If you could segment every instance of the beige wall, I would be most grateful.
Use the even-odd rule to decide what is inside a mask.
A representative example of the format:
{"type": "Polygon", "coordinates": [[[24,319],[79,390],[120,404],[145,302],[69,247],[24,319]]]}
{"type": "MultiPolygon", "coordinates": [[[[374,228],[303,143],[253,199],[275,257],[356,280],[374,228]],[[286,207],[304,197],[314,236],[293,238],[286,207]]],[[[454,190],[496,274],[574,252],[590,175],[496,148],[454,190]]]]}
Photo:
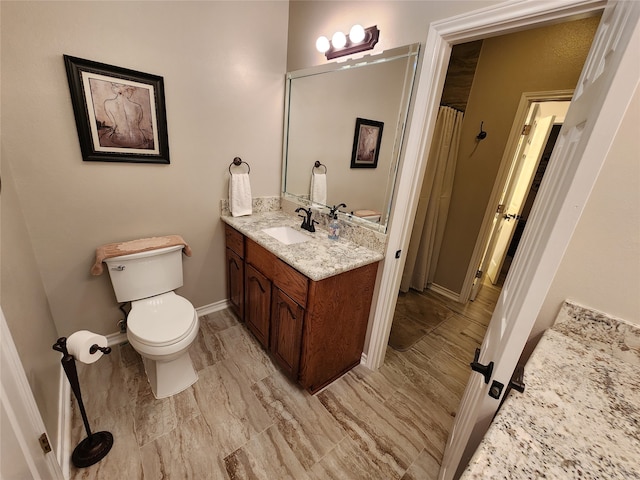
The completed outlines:
{"type": "Polygon", "coordinates": [[[449,212],[436,272],[434,283],[456,293],[460,293],[482,223],[485,212],[522,93],[569,89],[575,87],[599,21],[598,17],[555,25],[484,40],[466,110],[461,135],[461,139],[449,212]],[[476,137],[480,129],[481,121],[488,136],[478,144],[476,137]]]}
{"type": "Polygon", "coordinates": [[[28,380],[51,441],[55,442],[57,438],[58,404],[61,355],[51,348],[58,337],[23,216],[16,192],[10,166],[3,160],[2,167],[2,200],[0,210],[0,243],[2,250],[0,284],[0,299],[3,312],[23,365],[28,380]]]}
{"type": "MultiPolygon", "coordinates": [[[[281,1],[229,2],[2,2],[2,162],[12,168],[16,189],[35,258],[58,333],[67,336],[80,328],[107,334],[117,331],[117,322],[121,317],[107,274],[93,278],[89,273],[96,247],[105,243],[173,233],[182,234],[194,250],[193,256],[184,260],[185,286],[179,291],[197,307],[225,300],[224,243],[219,213],[219,200],[227,197],[228,165],[238,155],[251,164],[253,196],[279,195],[288,4],[281,1]],[[164,77],[171,165],[82,162],[63,60],[63,53],[164,77]]],[[[31,292],[27,289],[15,292],[23,303],[31,300],[31,292]]],[[[3,257],[16,254],[2,248],[3,257]]]]}
{"type": "Polygon", "coordinates": [[[640,151],[640,138],[637,133],[640,122],[640,87],[636,89],[629,108],[620,127],[560,265],[532,332],[531,336],[536,337],[552,324],[564,300],[571,299],[583,305],[618,317],[640,325],[640,163],[637,156],[640,151]]]}

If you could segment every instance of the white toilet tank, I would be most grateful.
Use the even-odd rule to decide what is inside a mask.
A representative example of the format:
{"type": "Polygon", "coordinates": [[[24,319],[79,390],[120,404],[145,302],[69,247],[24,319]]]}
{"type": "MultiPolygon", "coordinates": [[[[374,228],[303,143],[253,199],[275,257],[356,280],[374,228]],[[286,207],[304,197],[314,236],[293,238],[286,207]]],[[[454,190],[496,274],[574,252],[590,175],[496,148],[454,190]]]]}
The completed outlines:
{"type": "Polygon", "coordinates": [[[183,285],[182,253],[183,245],[178,245],[137,253],[109,258],[104,261],[107,265],[111,281],[118,302],[124,302],[137,300],[150,297],[174,290],[183,285]]]}

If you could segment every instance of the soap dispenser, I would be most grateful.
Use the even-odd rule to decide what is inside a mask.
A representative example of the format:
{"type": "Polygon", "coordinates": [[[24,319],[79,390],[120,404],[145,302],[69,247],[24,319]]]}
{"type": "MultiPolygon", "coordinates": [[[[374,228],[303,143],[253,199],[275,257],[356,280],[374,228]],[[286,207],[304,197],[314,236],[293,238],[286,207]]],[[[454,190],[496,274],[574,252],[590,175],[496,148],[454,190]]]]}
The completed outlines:
{"type": "Polygon", "coordinates": [[[338,240],[340,235],[340,224],[338,220],[338,216],[337,214],[340,207],[345,207],[347,206],[343,203],[330,209],[329,218],[330,216],[329,231],[328,238],[334,240],[338,240]]]}

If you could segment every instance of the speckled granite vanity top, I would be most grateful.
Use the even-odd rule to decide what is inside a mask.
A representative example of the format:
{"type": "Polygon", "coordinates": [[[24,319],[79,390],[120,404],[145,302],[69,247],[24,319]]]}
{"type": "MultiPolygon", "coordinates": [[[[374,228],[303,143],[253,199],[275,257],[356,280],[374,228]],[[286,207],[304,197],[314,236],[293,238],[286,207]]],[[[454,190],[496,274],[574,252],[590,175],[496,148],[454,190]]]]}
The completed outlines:
{"type": "Polygon", "coordinates": [[[336,241],[328,239],[328,231],[316,226],[316,233],[307,232],[300,228],[301,219],[279,211],[254,214],[241,217],[221,216],[223,221],[271,252],[279,258],[311,279],[316,281],[375,262],[382,260],[384,255],[342,238],[336,241]],[[264,229],[279,226],[289,226],[309,236],[310,240],[306,242],[289,245],[283,243],[262,231],[264,229]]]}
{"type": "Polygon", "coordinates": [[[640,479],[640,327],[582,307],[566,301],[554,326],[545,332],[525,368],[525,394],[512,392],[501,408],[463,475],[462,479],[524,479],[529,478],[566,479],[640,479]]]}

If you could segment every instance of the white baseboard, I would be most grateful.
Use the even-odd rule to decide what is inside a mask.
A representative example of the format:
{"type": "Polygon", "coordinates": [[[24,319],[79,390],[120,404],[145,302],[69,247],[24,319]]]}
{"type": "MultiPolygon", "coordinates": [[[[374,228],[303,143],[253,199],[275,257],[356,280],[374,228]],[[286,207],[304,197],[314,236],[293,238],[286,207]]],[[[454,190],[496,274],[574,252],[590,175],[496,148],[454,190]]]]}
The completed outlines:
{"type": "Polygon", "coordinates": [[[70,466],[69,461],[72,449],[71,442],[72,415],[71,408],[71,387],[61,363],[60,368],[59,395],[59,404],[58,427],[56,443],[56,458],[62,470],[63,475],[66,480],[70,479],[70,466]]]}
{"type": "Polygon", "coordinates": [[[227,299],[217,302],[199,307],[196,308],[196,311],[199,317],[212,313],[223,310],[229,307],[230,305],[229,301],[227,299]]]}
{"type": "Polygon", "coordinates": [[[460,294],[452,291],[436,284],[432,283],[427,287],[435,293],[439,294],[457,302],[460,302],[460,294]]]}

